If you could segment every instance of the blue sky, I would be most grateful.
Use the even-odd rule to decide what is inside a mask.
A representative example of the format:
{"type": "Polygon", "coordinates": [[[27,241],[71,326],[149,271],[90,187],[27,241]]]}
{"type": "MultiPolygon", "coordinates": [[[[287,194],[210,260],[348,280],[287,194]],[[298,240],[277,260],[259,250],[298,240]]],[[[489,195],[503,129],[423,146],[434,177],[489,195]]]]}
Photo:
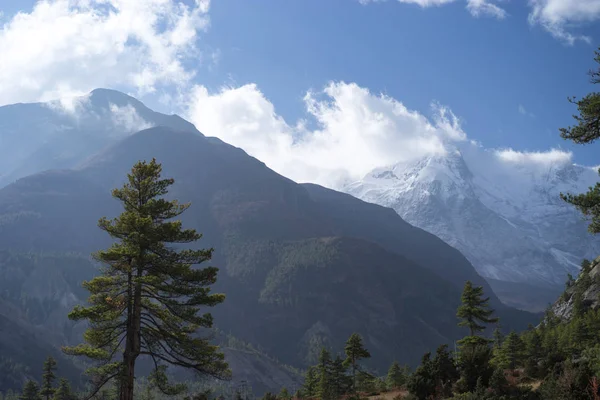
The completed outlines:
{"type": "Polygon", "coordinates": [[[594,66],[593,57],[600,38],[600,25],[592,24],[581,30],[593,38],[591,45],[582,41],[570,46],[556,39],[540,28],[530,26],[527,21],[529,9],[522,1],[505,4],[510,16],[501,21],[490,18],[473,18],[460,2],[424,10],[418,6],[391,1],[365,6],[351,0],[261,1],[221,0],[213,3],[211,14],[212,25],[205,38],[206,43],[221,50],[219,68],[202,80],[214,89],[231,78],[238,83],[255,82],[286,119],[293,120],[303,115],[301,99],[308,88],[320,88],[330,80],[354,82],[375,92],[383,92],[403,102],[408,107],[428,114],[432,99],[449,106],[463,121],[463,126],[471,138],[491,147],[511,147],[524,150],[537,150],[559,146],[575,150],[577,162],[597,164],[593,149],[571,145],[559,138],[558,128],[570,124],[574,109],[567,101],[567,96],[584,94],[592,89],[585,72],[594,66]],[[525,115],[519,112],[519,105],[525,109],[525,115]]]}
{"type": "MultiPolygon", "coordinates": [[[[181,113],[199,126],[206,134],[219,136],[262,158],[277,150],[259,151],[274,144],[281,150],[278,160],[264,160],[270,165],[279,165],[294,152],[288,138],[319,134],[333,134],[332,144],[353,137],[364,145],[371,141],[359,131],[346,135],[347,123],[362,114],[359,129],[387,139],[411,129],[410,138],[427,136],[414,130],[446,131],[445,127],[436,122],[432,101],[448,108],[452,128],[465,134],[451,136],[477,141],[489,149],[510,148],[520,151],[544,152],[556,148],[574,152],[574,162],[591,165],[600,163],[592,146],[575,146],[559,138],[558,128],[571,124],[575,108],[567,102],[567,95],[582,95],[593,89],[585,72],[594,66],[594,51],[600,43],[600,0],[487,0],[507,15],[503,18],[483,13],[475,16],[466,4],[487,4],[480,0],[362,0],[254,0],[191,0],[166,2],[153,0],[146,3],[129,0],[111,0],[113,16],[105,13],[106,5],[94,0],[86,5],[75,0],[51,0],[44,2],[4,0],[0,6],[3,13],[0,46],[12,61],[3,75],[0,68],[0,85],[11,86],[0,97],[0,102],[34,101],[87,92],[97,86],[113,87],[136,95],[153,108],[181,113]],[[388,121],[379,125],[394,128],[378,134],[378,125],[366,123],[380,117],[388,121]],[[409,111],[399,117],[393,110],[399,103],[409,111]],[[157,24],[138,29],[138,25],[157,17],[157,24]],[[329,84],[355,84],[322,92],[329,84]],[[344,112],[334,112],[342,103],[350,105],[344,112]],[[58,15],[65,17],[60,25],[54,25],[58,15]],[[392,98],[392,103],[378,96],[382,93],[392,98]],[[459,124],[452,122],[452,114],[459,118],[459,124]],[[56,36],[53,29],[63,29],[56,36]],[[430,6],[426,3],[446,3],[430,6]]],[[[380,155],[380,148],[391,147],[382,142],[365,157],[372,159],[356,175],[376,165],[377,156],[391,163],[395,155],[380,155]]],[[[346,159],[352,154],[353,145],[341,143],[346,159]]],[[[346,169],[342,161],[326,166],[330,169],[346,169]]],[[[439,145],[426,140],[429,149],[439,145]]],[[[448,133],[437,133],[446,142],[448,133]]],[[[400,148],[408,143],[393,140],[400,148]]],[[[306,150],[295,158],[312,154],[306,150]]]]}

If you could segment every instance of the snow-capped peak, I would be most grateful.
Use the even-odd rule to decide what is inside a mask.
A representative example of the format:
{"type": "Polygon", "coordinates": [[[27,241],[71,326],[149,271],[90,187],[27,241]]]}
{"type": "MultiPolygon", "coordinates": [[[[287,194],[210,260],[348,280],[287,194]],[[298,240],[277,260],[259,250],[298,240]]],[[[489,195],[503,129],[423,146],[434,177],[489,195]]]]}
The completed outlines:
{"type": "Polygon", "coordinates": [[[595,257],[600,249],[600,242],[587,233],[586,225],[575,209],[560,199],[560,192],[583,192],[598,180],[597,172],[591,168],[575,165],[566,158],[552,160],[523,159],[506,152],[484,150],[468,144],[461,148],[453,148],[442,155],[433,155],[414,161],[376,169],[362,179],[344,187],[345,191],[365,200],[394,208],[407,221],[435,234],[461,251],[484,276],[511,281],[535,281],[550,284],[562,284],[568,272],[574,273],[580,261],[585,257],[595,257]]]}

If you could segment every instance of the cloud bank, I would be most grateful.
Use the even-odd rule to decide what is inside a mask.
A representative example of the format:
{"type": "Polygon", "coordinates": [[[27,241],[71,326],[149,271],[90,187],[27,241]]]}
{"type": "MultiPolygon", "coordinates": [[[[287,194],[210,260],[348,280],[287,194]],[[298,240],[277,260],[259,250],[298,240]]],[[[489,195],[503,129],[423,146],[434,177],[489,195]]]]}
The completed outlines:
{"type": "Polygon", "coordinates": [[[208,27],[209,0],[180,1],[160,0],[41,0],[36,3],[30,13],[20,12],[0,27],[0,52],[2,59],[0,70],[0,105],[18,102],[42,101],[87,93],[96,87],[117,86],[131,88],[140,94],[151,92],[162,86],[172,86],[179,87],[189,82],[195,73],[184,65],[185,58],[200,57],[196,46],[197,34],[208,27]]]}
{"type": "MultiPolygon", "coordinates": [[[[274,106],[254,84],[222,89],[216,93],[209,93],[204,86],[196,86],[187,106],[186,116],[206,135],[215,136],[244,150],[281,174],[299,182],[314,182],[328,187],[339,188],[349,182],[361,179],[375,168],[416,160],[426,156],[443,154],[457,146],[475,148],[479,146],[470,142],[458,119],[447,107],[434,103],[430,117],[409,109],[399,101],[388,96],[372,93],[354,83],[332,82],[319,92],[308,92],[304,98],[304,106],[308,118],[316,122],[316,127],[310,130],[305,120],[290,124],[277,114],[274,106]]],[[[500,163],[532,167],[571,162],[572,154],[558,150],[543,152],[519,152],[511,149],[487,151],[483,148],[478,153],[482,158],[492,154],[500,163]]]]}

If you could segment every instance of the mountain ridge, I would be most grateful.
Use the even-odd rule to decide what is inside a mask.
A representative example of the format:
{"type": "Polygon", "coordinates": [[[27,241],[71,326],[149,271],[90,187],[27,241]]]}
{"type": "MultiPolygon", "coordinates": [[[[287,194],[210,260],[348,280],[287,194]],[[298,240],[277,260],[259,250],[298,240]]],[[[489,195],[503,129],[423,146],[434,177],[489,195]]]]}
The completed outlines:
{"type": "Polygon", "coordinates": [[[88,253],[109,245],[110,241],[96,226],[97,218],[116,216],[120,211],[119,204],[110,197],[110,190],[124,182],[125,175],[137,160],[155,158],[163,164],[164,174],[176,180],[168,196],[192,202],[193,206],[184,214],[184,224],[205,234],[199,246],[216,248],[213,263],[221,268],[215,290],[226,292],[227,300],[213,312],[219,327],[250,343],[256,343],[286,364],[301,366],[313,362],[320,343],[338,348],[352,331],[361,331],[368,346],[382,355],[373,360],[373,366],[384,370],[396,356],[409,363],[416,363],[424,351],[442,342],[451,342],[461,335],[454,316],[464,281],[442,278],[441,272],[478,280],[486,286],[507,326],[522,329],[536,317],[503,307],[466,259],[457,251],[433,236],[404,222],[395,212],[328,189],[300,185],[276,173],[238,148],[192,132],[155,126],[125,138],[75,170],[50,171],[23,178],[0,190],[0,242],[17,250],[28,251],[33,248],[47,251],[88,253]],[[418,263],[410,253],[410,249],[431,258],[428,266],[418,263]],[[389,226],[378,227],[378,220],[386,220],[389,226]],[[420,235],[423,243],[409,242],[420,235]]]}
{"type": "Polygon", "coordinates": [[[498,153],[486,152],[469,143],[460,148],[456,148],[441,156],[426,157],[417,161],[376,169],[361,180],[348,185],[342,190],[364,200],[393,208],[408,222],[431,232],[462,252],[484,277],[506,281],[540,284],[551,287],[562,286],[568,273],[576,274],[582,259],[593,257],[600,252],[600,241],[587,234],[585,224],[575,210],[560,199],[559,192],[582,192],[599,179],[593,169],[562,162],[526,168],[518,162],[501,160],[498,153]]]}

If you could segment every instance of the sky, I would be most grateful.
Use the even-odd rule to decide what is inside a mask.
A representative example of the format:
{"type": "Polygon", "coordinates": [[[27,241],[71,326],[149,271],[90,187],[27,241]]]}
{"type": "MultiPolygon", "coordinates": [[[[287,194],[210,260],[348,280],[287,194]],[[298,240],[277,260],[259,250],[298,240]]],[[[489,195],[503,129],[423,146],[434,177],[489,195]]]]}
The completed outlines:
{"type": "Polygon", "coordinates": [[[513,162],[600,164],[595,145],[574,145],[560,138],[558,128],[570,125],[576,108],[567,101],[567,96],[582,96],[594,89],[586,72],[595,67],[594,52],[600,45],[600,0],[144,0],[0,0],[0,105],[80,96],[100,86],[130,93],[158,111],[180,114],[191,121],[207,136],[217,136],[265,162],[270,167],[292,179],[332,185],[339,180],[358,179],[372,169],[432,153],[443,152],[456,143],[471,143],[513,162]]]}

